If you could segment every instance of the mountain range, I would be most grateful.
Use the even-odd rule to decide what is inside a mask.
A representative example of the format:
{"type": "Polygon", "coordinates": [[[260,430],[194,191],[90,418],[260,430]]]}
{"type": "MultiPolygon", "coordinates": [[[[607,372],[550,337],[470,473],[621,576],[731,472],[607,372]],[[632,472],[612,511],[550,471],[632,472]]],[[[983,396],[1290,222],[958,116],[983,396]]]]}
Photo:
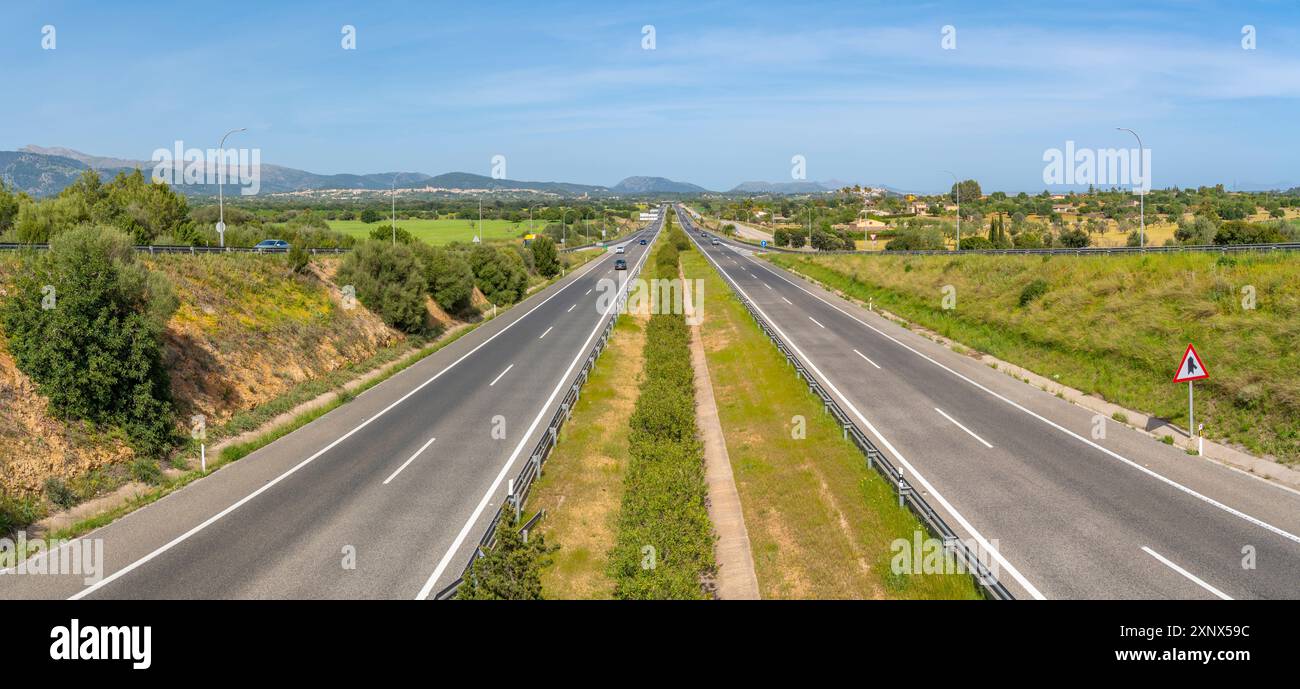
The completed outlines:
{"type": "MultiPolygon", "coordinates": [[[[711,191],[699,185],[653,176],[630,176],[611,186],[501,179],[465,172],[450,172],[436,175],[414,172],[324,175],[298,169],[262,163],[259,194],[277,194],[327,192],[382,192],[393,188],[433,193],[508,192],[562,196],[646,195],[701,194],[711,191]]],[[[108,176],[137,168],[150,173],[156,164],[152,161],[86,154],[69,148],[28,145],[17,151],[0,151],[0,179],[19,190],[38,197],[57,194],[87,169],[95,169],[108,176]]],[[[724,193],[747,194],[807,194],[833,191],[847,185],[837,181],[809,181],[777,182],[747,181],[724,193]]],[[[188,196],[216,196],[217,185],[190,184],[176,187],[188,196]]]]}

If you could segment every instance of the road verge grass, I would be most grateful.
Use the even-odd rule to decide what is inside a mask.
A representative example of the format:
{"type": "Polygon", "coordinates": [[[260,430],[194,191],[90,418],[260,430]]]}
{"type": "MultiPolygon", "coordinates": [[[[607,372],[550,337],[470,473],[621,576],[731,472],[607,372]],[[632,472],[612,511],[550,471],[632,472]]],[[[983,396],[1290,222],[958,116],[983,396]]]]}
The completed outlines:
{"type": "Polygon", "coordinates": [[[1191,253],[1109,256],[767,256],[773,263],[800,273],[851,298],[876,305],[957,342],[1105,400],[1187,427],[1187,387],[1170,383],[1186,344],[1194,343],[1212,377],[1196,384],[1196,414],[1209,438],[1225,440],[1293,466],[1300,461],[1300,325],[1300,256],[1289,252],[1230,255],[1191,253]],[[945,310],[943,300],[948,285],[956,299],[955,308],[945,310]]]}
{"type": "Polygon", "coordinates": [[[896,495],[880,476],[866,466],[862,453],[842,435],[842,430],[754,322],[726,284],[704,257],[694,253],[681,257],[687,279],[702,279],[705,298],[701,330],[719,413],[749,533],[761,594],[764,599],[850,599],[857,598],[970,599],[982,597],[972,577],[965,574],[895,574],[891,564],[899,538],[911,543],[917,533],[930,536],[913,514],[898,505],[896,495]]]}

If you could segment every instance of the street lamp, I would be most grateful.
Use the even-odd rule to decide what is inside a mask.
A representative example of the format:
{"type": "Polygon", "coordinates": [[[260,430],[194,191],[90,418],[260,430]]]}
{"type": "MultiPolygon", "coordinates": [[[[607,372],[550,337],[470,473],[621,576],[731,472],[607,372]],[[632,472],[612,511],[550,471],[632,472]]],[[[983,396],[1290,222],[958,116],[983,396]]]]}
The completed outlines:
{"type": "Polygon", "coordinates": [[[225,175],[225,166],[223,153],[225,140],[230,134],[246,131],[246,128],[237,128],[229,131],[222,137],[218,149],[219,153],[218,162],[220,167],[218,171],[219,195],[219,221],[217,225],[217,229],[219,236],[219,245],[224,248],[224,233],[225,229],[224,216],[224,199],[223,186],[225,175]]]}
{"type": "Polygon", "coordinates": [[[955,174],[949,171],[943,170],[943,171],[953,177],[954,183],[954,187],[956,191],[956,203],[957,207],[956,222],[956,250],[960,252],[960,215],[961,211],[960,206],[960,182],[955,174]]]}
{"type": "Polygon", "coordinates": [[[566,220],[568,212],[577,212],[573,209],[569,208],[564,208],[561,215],[562,235],[562,240],[561,244],[567,247],[567,225],[566,220]]]}
{"type": "MultiPolygon", "coordinates": [[[[1140,237],[1139,248],[1144,250],[1144,229],[1145,223],[1144,200],[1145,195],[1139,186],[1138,192],[1140,203],[1140,237]]],[[[1139,135],[1134,131],[1130,129],[1122,127],[1115,128],[1121,131],[1126,131],[1134,135],[1138,143],[1139,166],[1141,164],[1143,153],[1142,143],[1139,135]]],[[[1140,175],[1144,183],[1148,182],[1145,178],[1146,170],[1143,169],[1140,175]]]]}
{"type": "Polygon", "coordinates": [[[535,234],[535,227],[533,217],[533,209],[541,205],[545,205],[542,203],[535,203],[529,206],[530,233],[535,234]]]}
{"type": "Polygon", "coordinates": [[[397,173],[395,173],[392,181],[390,193],[391,206],[391,223],[390,227],[392,232],[392,243],[395,247],[396,239],[396,227],[395,204],[395,186],[397,177],[397,173]]]}

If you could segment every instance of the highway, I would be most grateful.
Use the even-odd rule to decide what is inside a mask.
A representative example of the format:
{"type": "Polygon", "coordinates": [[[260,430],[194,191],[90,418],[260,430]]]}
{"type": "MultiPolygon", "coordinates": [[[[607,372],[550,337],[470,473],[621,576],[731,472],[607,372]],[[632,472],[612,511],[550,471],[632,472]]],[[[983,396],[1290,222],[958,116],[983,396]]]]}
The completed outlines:
{"type": "Polygon", "coordinates": [[[724,240],[714,247],[679,209],[678,218],[713,266],[753,303],[850,415],[859,428],[896,463],[960,536],[993,551],[999,578],[1018,598],[1162,598],[1185,599],[1246,598],[1280,599],[1300,596],[1300,493],[1166,446],[1117,422],[1105,423],[1105,438],[1093,439],[1094,413],[989,368],[753,256],[754,248],[724,240]]]}
{"type": "MultiPolygon", "coordinates": [[[[508,479],[518,471],[610,316],[612,291],[631,271],[615,271],[612,250],[414,365],[304,427],[181,490],[83,537],[104,540],[105,578],[88,585],[77,575],[0,577],[0,598],[228,599],[426,599],[457,577],[506,493],[508,479]]],[[[645,261],[663,219],[613,245],[625,244],[629,267],[645,261]]]]}

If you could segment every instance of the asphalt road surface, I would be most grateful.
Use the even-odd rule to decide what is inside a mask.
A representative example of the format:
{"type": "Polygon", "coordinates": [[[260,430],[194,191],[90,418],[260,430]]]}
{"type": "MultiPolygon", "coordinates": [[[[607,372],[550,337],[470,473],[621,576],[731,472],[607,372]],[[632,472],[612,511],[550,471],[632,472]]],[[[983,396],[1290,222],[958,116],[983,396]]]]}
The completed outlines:
{"type": "Polygon", "coordinates": [[[679,219],[712,264],[763,313],[860,427],[907,475],[961,537],[989,549],[1000,580],[1019,598],[1298,598],[1300,587],[1300,493],[1183,452],[1010,377],[944,347],[753,256],[753,248],[720,239],[716,247],[680,212],[679,219]],[[1106,437],[1094,438],[1093,429],[1103,423],[1106,437]]]}
{"type": "Polygon", "coordinates": [[[659,221],[622,241],[626,254],[607,253],[458,340],[301,429],[163,499],[84,537],[103,540],[104,578],[89,584],[79,575],[0,575],[0,598],[237,599],[292,598],[315,599],[427,598],[457,578],[523,462],[538,439],[608,319],[612,296],[630,271],[614,271],[615,258],[624,258],[632,268],[647,257],[659,228],[659,221]]]}

